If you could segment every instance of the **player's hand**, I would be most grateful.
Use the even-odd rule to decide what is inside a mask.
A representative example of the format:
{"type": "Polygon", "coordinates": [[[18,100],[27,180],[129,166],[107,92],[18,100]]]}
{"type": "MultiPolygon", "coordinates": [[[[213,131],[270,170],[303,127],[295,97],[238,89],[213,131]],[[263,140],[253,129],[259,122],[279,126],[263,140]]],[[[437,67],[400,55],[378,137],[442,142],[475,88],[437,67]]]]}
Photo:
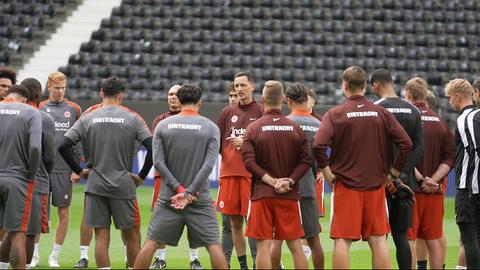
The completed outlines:
{"type": "Polygon", "coordinates": [[[425,180],[423,184],[427,185],[429,186],[431,191],[430,193],[443,193],[442,189],[442,185],[436,182],[431,178],[429,177],[425,177],[425,180]]]}
{"type": "Polygon", "coordinates": [[[279,194],[283,194],[289,192],[291,189],[290,182],[290,178],[278,178],[280,179],[276,179],[276,182],[274,187],[275,191],[279,194]]]}
{"type": "Polygon", "coordinates": [[[90,169],[83,169],[78,175],[79,177],[84,179],[88,179],[88,174],[89,176],[90,169]]]}
{"type": "Polygon", "coordinates": [[[80,176],[73,172],[72,172],[70,180],[71,180],[71,182],[75,184],[76,183],[80,181],[80,176]]]}
{"type": "MultiPolygon", "coordinates": [[[[171,206],[176,209],[181,210],[183,209],[190,203],[189,196],[193,196],[191,195],[188,196],[184,194],[186,193],[179,193],[172,197],[171,198],[171,206]]],[[[192,199],[191,197],[190,199],[192,199]]]]}
{"type": "Polygon", "coordinates": [[[231,142],[234,147],[236,147],[237,150],[240,150],[242,148],[243,144],[243,139],[240,135],[239,137],[227,137],[226,140],[231,142]]]}
{"type": "Polygon", "coordinates": [[[413,191],[398,178],[393,179],[393,185],[397,191],[391,196],[397,199],[403,207],[407,207],[411,206],[415,202],[414,195],[413,191]]]}
{"type": "Polygon", "coordinates": [[[134,174],[129,172],[128,174],[131,176],[134,181],[136,187],[141,186],[139,185],[143,184],[144,180],[140,178],[137,174],[134,174]]]}

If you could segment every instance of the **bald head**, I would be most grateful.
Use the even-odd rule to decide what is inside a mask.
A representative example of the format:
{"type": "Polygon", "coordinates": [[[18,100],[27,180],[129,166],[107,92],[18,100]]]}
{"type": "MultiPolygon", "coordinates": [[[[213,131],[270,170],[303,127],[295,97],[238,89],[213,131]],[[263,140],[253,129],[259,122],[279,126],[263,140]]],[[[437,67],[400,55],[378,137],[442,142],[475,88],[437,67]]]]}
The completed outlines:
{"type": "Polygon", "coordinates": [[[169,108],[170,111],[172,112],[176,112],[181,110],[181,105],[177,96],[177,94],[178,90],[182,87],[179,85],[173,85],[168,91],[167,101],[169,108]]]}

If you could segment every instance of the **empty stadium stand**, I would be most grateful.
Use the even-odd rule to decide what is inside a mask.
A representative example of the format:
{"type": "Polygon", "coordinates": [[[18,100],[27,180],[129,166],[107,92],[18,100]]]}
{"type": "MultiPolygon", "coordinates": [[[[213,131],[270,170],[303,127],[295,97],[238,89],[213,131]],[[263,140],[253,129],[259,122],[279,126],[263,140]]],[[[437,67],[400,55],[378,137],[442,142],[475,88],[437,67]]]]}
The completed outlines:
{"type": "MultiPolygon", "coordinates": [[[[286,82],[303,81],[315,87],[320,104],[333,105],[343,101],[340,89],[342,71],[349,65],[358,65],[370,72],[377,68],[383,67],[392,71],[399,91],[406,80],[415,75],[423,76],[439,96],[443,97],[442,87],[451,78],[462,77],[471,81],[480,71],[480,54],[478,50],[480,29],[477,25],[480,21],[480,2],[473,0],[456,1],[436,0],[413,1],[375,0],[123,0],[121,5],[113,9],[110,17],[103,19],[100,28],[92,34],[90,40],[82,44],[78,53],[71,56],[67,65],[59,69],[70,77],[69,86],[75,97],[84,98],[96,97],[101,80],[111,75],[116,75],[127,80],[132,90],[129,99],[165,99],[165,90],[176,81],[195,81],[207,90],[206,99],[217,101],[226,101],[225,86],[236,71],[247,69],[253,71],[259,78],[258,89],[265,80],[276,79],[286,82]]],[[[445,105],[445,100],[438,103],[445,105]]]]}
{"type": "Polygon", "coordinates": [[[16,69],[21,67],[24,60],[28,58],[46,39],[53,31],[66,17],[69,13],[78,4],[79,0],[41,0],[37,1],[31,0],[22,0],[18,1],[0,0],[0,66],[9,66],[16,69]]]}

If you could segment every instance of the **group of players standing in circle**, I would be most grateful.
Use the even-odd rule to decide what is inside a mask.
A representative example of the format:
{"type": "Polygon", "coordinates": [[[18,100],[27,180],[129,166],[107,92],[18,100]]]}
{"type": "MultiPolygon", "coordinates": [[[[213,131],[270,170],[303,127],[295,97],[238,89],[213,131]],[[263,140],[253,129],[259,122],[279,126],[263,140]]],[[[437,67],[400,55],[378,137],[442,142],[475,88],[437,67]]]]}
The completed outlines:
{"type": "MultiPolygon", "coordinates": [[[[59,72],[52,73],[48,79],[49,100],[40,104],[41,86],[35,79],[27,79],[17,86],[15,74],[7,69],[0,69],[0,90],[3,100],[0,104],[0,120],[5,128],[0,131],[0,177],[0,226],[6,232],[0,247],[0,268],[34,266],[38,263],[38,234],[48,232],[48,194],[52,191],[52,203],[59,208],[60,222],[55,243],[48,262],[51,267],[58,266],[58,258],[68,226],[68,210],[71,200],[71,183],[86,178],[84,213],[81,230],[81,258],[76,268],[88,268],[88,249],[94,230],[96,264],[99,269],[110,269],[109,250],[111,219],[121,231],[126,250],[126,266],[142,269],[148,268],[155,253],[153,268],[166,268],[165,245],[177,246],[186,225],[190,250],[190,269],[199,269],[198,248],[205,246],[210,256],[212,268],[228,269],[234,247],[241,269],[248,269],[245,236],[249,237],[255,268],[281,268],[281,247],[284,240],[292,255],[294,268],[308,268],[308,257],[312,258],[314,268],[324,268],[324,256],[319,237],[321,230],[318,218],[324,214],[323,179],[332,188],[330,237],[334,240],[332,268],[348,268],[350,243],[360,239],[367,241],[372,251],[372,268],[392,268],[386,235],[391,232],[395,244],[398,267],[404,269],[415,267],[415,248],[427,251],[431,269],[444,267],[446,248],[443,226],[443,205],[446,176],[455,166],[456,176],[456,215],[468,269],[480,267],[480,250],[477,239],[478,152],[480,140],[480,115],[473,105],[475,90],[467,80],[455,79],[447,84],[445,92],[455,110],[461,111],[454,138],[447,125],[426,103],[429,96],[426,81],[415,76],[405,84],[405,100],[397,96],[392,77],[387,70],[378,69],[369,77],[373,91],[380,99],[373,104],[364,97],[367,81],[365,70],[353,65],[342,73],[342,89],[347,101],[327,111],[323,118],[313,112],[315,93],[306,84],[294,83],[285,88],[280,81],[266,81],[259,103],[253,99],[256,81],[252,72],[240,72],[235,75],[229,94],[231,104],[223,109],[216,124],[199,114],[202,101],[202,90],[192,83],[172,87],[168,94],[169,112],[156,118],[150,130],[141,116],[121,105],[126,87],[124,82],[113,76],[103,81],[100,91],[102,102],[81,113],[80,107],[64,98],[67,77],[59,72]],[[145,242],[141,248],[140,217],[135,189],[142,184],[153,164],[156,172],[152,213],[145,242]],[[212,204],[209,176],[220,153],[222,157],[217,202],[212,204]],[[148,151],[139,175],[132,173],[134,155],[140,143],[148,151]],[[216,208],[223,214],[223,233],[220,242],[216,208]],[[286,100],[291,113],[286,117],[281,110],[286,100]],[[79,165],[80,158],[86,163],[85,169],[79,165]]],[[[419,258],[417,267],[426,268],[425,258],[419,258]]]]}

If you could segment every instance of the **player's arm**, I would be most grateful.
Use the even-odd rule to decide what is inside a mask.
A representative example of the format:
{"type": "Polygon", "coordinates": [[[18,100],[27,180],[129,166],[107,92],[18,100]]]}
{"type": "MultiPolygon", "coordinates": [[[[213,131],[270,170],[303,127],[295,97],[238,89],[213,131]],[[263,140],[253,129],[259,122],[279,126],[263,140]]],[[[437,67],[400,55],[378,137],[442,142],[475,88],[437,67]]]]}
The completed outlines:
{"type": "Polygon", "coordinates": [[[218,156],[219,147],[220,143],[220,133],[217,127],[215,126],[212,137],[209,141],[203,164],[197,173],[190,186],[186,188],[186,192],[195,196],[202,184],[207,179],[211,172],[214,166],[218,156]]]}
{"type": "Polygon", "coordinates": [[[42,121],[40,113],[38,112],[32,115],[29,120],[29,129],[28,133],[29,139],[29,170],[28,175],[29,179],[34,179],[37,172],[38,167],[41,161],[42,135],[42,121]]]}
{"type": "Polygon", "coordinates": [[[305,134],[301,131],[298,134],[301,136],[302,140],[301,146],[302,144],[301,150],[298,154],[297,158],[296,158],[298,161],[297,165],[289,176],[290,179],[294,181],[292,185],[297,183],[307,172],[312,166],[312,161],[311,159],[308,140],[305,134]]]}
{"type": "Polygon", "coordinates": [[[74,126],[67,131],[61,141],[58,149],[59,153],[72,170],[74,172],[78,175],[83,178],[87,178],[88,176],[89,169],[82,169],[78,162],[75,158],[73,151],[73,147],[81,140],[82,136],[85,132],[85,129],[81,119],[75,123],[74,126]]]}
{"type": "Polygon", "coordinates": [[[266,170],[259,166],[256,161],[256,157],[253,138],[255,135],[248,127],[245,135],[242,150],[242,157],[245,164],[246,169],[255,177],[261,180],[268,185],[275,187],[276,179],[268,174],[266,170]]]}
{"type": "Polygon", "coordinates": [[[167,166],[166,161],[165,151],[163,145],[161,134],[159,128],[157,128],[154,135],[153,140],[153,164],[156,170],[160,173],[162,177],[162,181],[163,181],[174,190],[178,193],[182,193],[186,190],[173,175],[167,166]]]}
{"type": "Polygon", "coordinates": [[[56,152],[54,139],[54,135],[55,131],[53,118],[48,118],[41,124],[43,125],[42,130],[42,142],[43,154],[42,158],[47,172],[50,173],[53,169],[55,160],[56,152]]]}
{"type": "MultiPolygon", "coordinates": [[[[409,175],[412,170],[417,166],[422,159],[424,150],[424,134],[422,122],[419,114],[415,114],[418,115],[416,123],[415,134],[413,138],[412,139],[413,144],[413,148],[410,155],[405,164],[401,172],[401,174],[409,175]]],[[[403,179],[401,180],[405,181],[408,179],[403,179]]]]}
{"type": "Polygon", "coordinates": [[[142,144],[145,148],[147,152],[143,165],[143,166],[138,175],[143,181],[147,176],[153,165],[152,140],[153,141],[152,137],[149,137],[142,141],[142,144]]]}
{"type": "Polygon", "coordinates": [[[315,136],[313,144],[313,151],[317,164],[318,168],[322,171],[325,179],[330,186],[335,182],[335,176],[332,172],[329,165],[329,159],[327,154],[327,150],[331,143],[333,139],[334,133],[334,126],[330,116],[329,111],[324,117],[321,125],[315,136]]]}
{"type": "Polygon", "coordinates": [[[413,144],[406,132],[393,115],[387,111],[385,114],[386,120],[386,127],[390,137],[397,147],[398,150],[397,155],[391,169],[391,174],[397,178],[405,165],[411,153],[413,144]]]}
{"type": "MultiPolygon", "coordinates": [[[[437,183],[441,182],[450,171],[453,166],[455,159],[454,138],[452,133],[446,123],[442,121],[443,128],[446,133],[446,138],[442,146],[443,148],[443,159],[441,163],[433,175],[428,178],[437,183]]],[[[476,148],[477,153],[480,153],[479,142],[480,144],[480,134],[475,134],[475,138],[477,147],[476,148]]],[[[480,121],[477,125],[477,128],[480,128],[480,121]]],[[[475,127],[475,121],[474,124],[475,127]]],[[[479,130],[480,133],[480,129],[479,130]]]]}
{"type": "Polygon", "coordinates": [[[222,144],[225,134],[222,133],[224,133],[225,121],[224,112],[223,109],[220,115],[218,120],[217,121],[217,125],[220,131],[220,140],[219,153],[221,153],[222,149],[222,144]]]}

